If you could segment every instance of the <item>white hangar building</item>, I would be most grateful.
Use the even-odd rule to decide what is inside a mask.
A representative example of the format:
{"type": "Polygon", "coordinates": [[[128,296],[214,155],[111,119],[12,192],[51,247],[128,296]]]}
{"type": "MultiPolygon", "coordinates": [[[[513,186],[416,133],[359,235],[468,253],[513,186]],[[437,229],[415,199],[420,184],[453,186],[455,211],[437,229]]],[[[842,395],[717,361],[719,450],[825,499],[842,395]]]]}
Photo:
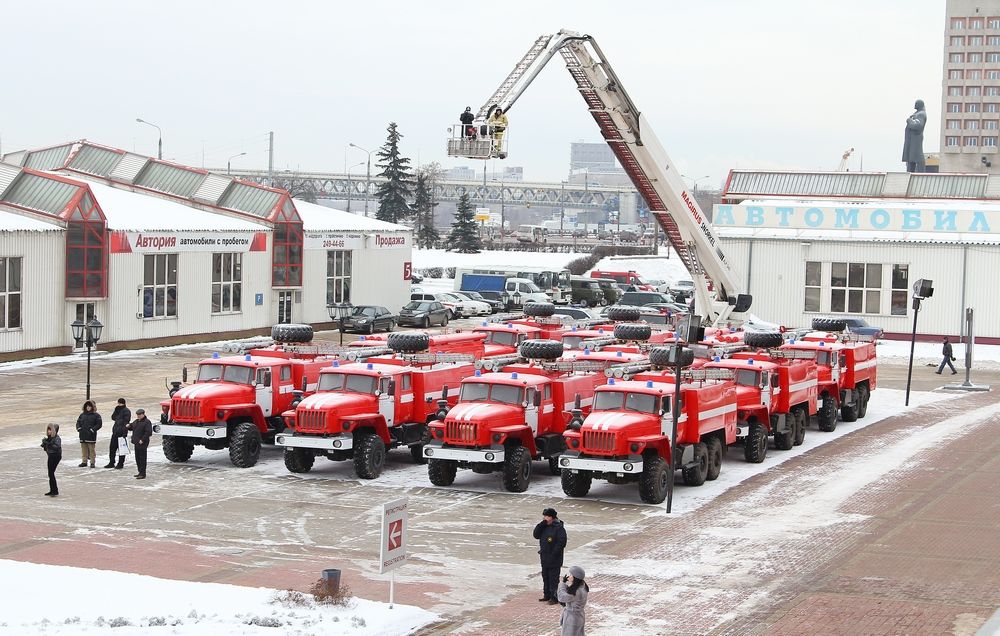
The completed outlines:
{"type": "Polygon", "coordinates": [[[0,164],[0,360],[68,352],[74,345],[69,323],[97,316],[104,326],[100,349],[132,348],[239,337],[267,332],[274,322],[330,323],[327,306],[335,303],[378,304],[398,310],[409,298],[412,231],[408,228],[297,200],[285,191],[84,141],[5,155],[0,164]]]}
{"type": "Polygon", "coordinates": [[[917,279],[932,279],[935,294],[922,304],[917,327],[919,340],[938,340],[943,336],[965,336],[965,307],[975,309],[977,342],[1000,343],[1000,301],[994,276],[1000,271],[1000,175],[758,171],[732,170],[719,203],[714,206],[713,221],[728,259],[745,280],[745,289],[754,296],[752,312],[763,319],[788,325],[808,326],[814,316],[858,316],[883,329],[888,338],[909,340],[913,322],[912,287],[917,279]]]}

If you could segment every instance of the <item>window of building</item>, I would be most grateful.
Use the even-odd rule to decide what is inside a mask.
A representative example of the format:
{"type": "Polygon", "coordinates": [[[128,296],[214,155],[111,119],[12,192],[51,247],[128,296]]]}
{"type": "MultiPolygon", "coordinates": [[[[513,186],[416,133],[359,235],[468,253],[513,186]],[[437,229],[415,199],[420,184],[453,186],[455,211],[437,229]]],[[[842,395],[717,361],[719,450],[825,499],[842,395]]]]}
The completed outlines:
{"type": "Polygon", "coordinates": [[[965,111],[967,113],[976,113],[980,112],[980,105],[977,103],[967,103],[965,111]]]}
{"type": "Polygon", "coordinates": [[[965,125],[965,129],[970,130],[978,130],[980,125],[979,120],[966,120],[965,125]]]}
{"type": "Polygon", "coordinates": [[[965,42],[964,36],[951,36],[949,42],[950,46],[964,46],[965,42]]]}
{"type": "Polygon", "coordinates": [[[1000,36],[995,35],[986,36],[986,45],[1000,45],[1000,36]]]}
{"type": "Polygon", "coordinates": [[[981,86],[967,86],[966,89],[966,95],[969,96],[976,96],[976,97],[981,95],[981,86]]]}
{"type": "Polygon", "coordinates": [[[983,36],[969,36],[967,43],[969,46],[983,46],[983,36]]]}
{"type": "Polygon", "coordinates": [[[948,79],[955,80],[959,80],[963,79],[963,71],[961,70],[954,69],[948,71],[948,79]]]}
{"type": "Polygon", "coordinates": [[[982,78],[982,74],[981,70],[977,69],[973,69],[965,71],[965,75],[966,79],[973,80],[978,80],[982,78]]]}
{"type": "Polygon", "coordinates": [[[965,28],[965,18],[952,18],[950,22],[950,28],[956,30],[961,30],[965,28]]]}
{"type": "Polygon", "coordinates": [[[1000,52],[987,52],[986,55],[986,62],[1000,62],[1000,52]]]}
{"type": "Polygon", "coordinates": [[[982,146],[995,147],[997,146],[997,136],[983,136],[982,139],[982,146]]]}
{"type": "Polygon", "coordinates": [[[880,305],[882,282],[882,265],[877,263],[836,263],[831,263],[830,285],[831,289],[831,312],[863,313],[876,314],[880,312],[880,305]]]}
{"type": "Polygon", "coordinates": [[[961,128],[960,120],[955,120],[949,119],[946,123],[946,128],[949,130],[956,130],[961,128]]]}
{"type": "Polygon", "coordinates": [[[1000,95],[1000,87],[996,86],[984,86],[983,89],[983,94],[986,96],[996,96],[1000,95]]]}
{"type": "Polygon", "coordinates": [[[327,305],[338,303],[351,302],[352,251],[347,250],[332,250],[327,252],[327,305]]]}
{"type": "Polygon", "coordinates": [[[987,27],[991,29],[1000,29],[1000,18],[992,17],[987,20],[987,27]]]}
{"type": "Polygon", "coordinates": [[[971,64],[978,64],[983,62],[983,54],[978,52],[974,53],[969,53],[967,56],[967,62],[971,64]]]}
{"type": "Polygon", "coordinates": [[[947,103],[947,113],[961,113],[962,111],[960,103],[947,103]]]}
{"type": "Polygon", "coordinates": [[[88,193],[82,197],[79,204],[70,217],[67,224],[65,279],[65,293],[67,298],[103,298],[106,294],[106,267],[107,257],[106,224],[88,193]]]}
{"type": "Polygon", "coordinates": [[[891,295],[891,315],[907,315],[908,275],[908,265],[902,264],[895,264],[892,266],[891,295]]]}
{"type": "Polygon", "coordinates": [[[21,277],[21,258],[4,257],[0,259],[0,330],[18,329],[22,326],[21,313],[21,293],[22,288],[21,277]]]}
{"type": "Polygon", "coordinates": [[[969,29],[983,29],[983,18],[970,18],[968,21],[968,25],[969,29]]]}
{"type": "Polygon", "coordinates": [[[175,317],[177,313],[177,254],[149,254],[144,257],[143,307],[142,312],[143,318],[158,318],[175,317]]]}
{"type": "Polygon", "coordinates": [[[996,103],[985,103],[983,108],[983,112],[992,113],[1000,112],[1000,106],[996,103]]]}
{"type": "Polygon", "coordinates": [[[959,136],[947,136],[945,145],[949,147],[959,147],[959,136]]]}
{"type": "Polygon", "coordinates": [[[822,263],[818,262],[811,262],[807,261],[805,275],[805,288],[804,311],[820,312],[821,299],[822,269],[822,263]]]}
{"type": "Polygon", "coordinates": [[[979,145],[978,143],[979,139],[975,136],[965,136],[963,145],[966,147],[974,147],[979,145]]]}
{"type": "Polygon", "coordinates": [[[949,63],[964,63],[964,54],[960,53],[949,53],[949,63]]]}
{"type": "Polygon", "coordinates": [[[272,284],[276,287],[292,286],[297,287],[302,285],[302,264],[303,234],[301,222],[279,222],[274,224],[273,234],[274,238],[272,284]]]}
{"type": "Polygon", "coordinates": [[[213,257],[212,290],[212,313],[241,312],[242,283],[242,253],[214,253],[213,257]]]}
{"type": "Polygon", "coordinates": [[[961,96],[963,91],[961,86],[948,86],[948,96],[961,96]]]}

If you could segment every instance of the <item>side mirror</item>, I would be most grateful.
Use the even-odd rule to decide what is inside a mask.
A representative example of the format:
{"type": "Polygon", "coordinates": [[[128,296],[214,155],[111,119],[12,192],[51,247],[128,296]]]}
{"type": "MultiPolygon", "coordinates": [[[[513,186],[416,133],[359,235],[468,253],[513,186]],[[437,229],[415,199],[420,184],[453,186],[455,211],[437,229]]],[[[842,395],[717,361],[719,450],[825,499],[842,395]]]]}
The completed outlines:
{"type": "Polygon", "coordinates": [[[448,385],[444,385],[442,389],[442,399],[446,400],[448,398],[449,390],[449,389],[448,385]]]}
{"type": "Polygon", "coordinates": [[[186,366],[182,368],[182,382],[186,383],[188,380],[188,370],[186,366]]]}

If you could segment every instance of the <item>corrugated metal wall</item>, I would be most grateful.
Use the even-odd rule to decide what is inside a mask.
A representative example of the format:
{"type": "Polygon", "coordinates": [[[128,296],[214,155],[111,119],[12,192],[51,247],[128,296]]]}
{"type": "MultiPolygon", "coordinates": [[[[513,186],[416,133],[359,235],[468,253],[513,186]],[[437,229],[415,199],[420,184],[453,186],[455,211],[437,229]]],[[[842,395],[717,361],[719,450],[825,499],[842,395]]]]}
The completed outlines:
{"type": "Polygon", "coordinates": [[[34,232],[14,231],[0,232],[0,256],[22,258],[21,286],[22,290],[21,307],[22,329],[9,331],[0,330],[0,352],[5,352],[61,346],[73,344],[69,328],[70,319],[66,319],[63,310],[65,248],[64,231],[58,230],[47,232],[34,232]]]}

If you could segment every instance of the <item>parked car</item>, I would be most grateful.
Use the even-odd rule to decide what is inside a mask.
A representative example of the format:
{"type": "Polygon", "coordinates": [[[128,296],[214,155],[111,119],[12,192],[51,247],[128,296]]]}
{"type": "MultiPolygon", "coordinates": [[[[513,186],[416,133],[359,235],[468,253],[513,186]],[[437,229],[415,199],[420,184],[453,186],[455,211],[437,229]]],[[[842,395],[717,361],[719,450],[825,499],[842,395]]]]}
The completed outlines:
{"type": "Polygon", "coordinates": [[[489,304],[483,301],[472,300],[459,293],[453,292],[442,292],[438,295],[440,301],[453,303],[455,307],[455,317],[465,317],[490,315],[492,310],[489,304]]]}
{"type": "Polygon", "coordinates": [[[463,291],[459,292],[450,292],[453,294],[464,297],[470,300],[483,302],[489,305],[492,313],[495,313],[503,309],[503,303],[497,299],[492,299],[484,297],[481,293],[473,291],[463,291]]]}
{"type": "Polygon", "coordinates": [[[420,284],[423,280],[423,276],[414,272],[411,273],[411,277],[410,279],[412,284],[420,284]]]}
{"type": "Polygon", "coordinates": [[[618,302],[619,305],[624,305],[641,306],[657,304],[673,304],[673,300],[670,295],[659,292],[637,291],[626,291],[618,302]]]}
{"type": "Polygon", "coordinates": [[[618,233],[618,240],[623,243],[628,242],[637,242],[640,236],[635,232],[627,230],[623,230],[618,233]]]}
{"type": "Polygon", "coordinates": [[[552,315],[555,317],[563,316],[575,320],[588,320],[598,318],[601,316],[596,311],[584,308],[571,307],[567,306],[557,306],[555,314],[552,315]]]}
{"type": "Polygon", "coordinates": [[[411,293],[410,301],[436,301],[441,303],[447,311],[449,320],[453,319],[460,313],[454,300],[450,300],[444,297],[442,293],[434,293],[423,291],[425,292],[411,293]]]}
{"type": "Polygon", "coordinates": [[[572,237],[577,238],[585,238],[589,235],[585,229],[575,229],[572,233],[572,237]]]}
{"type": "Polygon", "coordinates": [[[400,310],[397,320],[399,325],[428,328],[434,325],[446,326],[449,321],[449,312],[442,303],[435,300],[412,300],[400,310]]]}
{"type": "Polygon", "coordinates": [[[608,305],[616,304],[622,295],[623,291],[614,279],[608,278],[596,278],[594,279],[599,284],[604,295],[604,297],[608,305]]]}
{"type": "Polygon", "coordinates": [[[354,307],[349,315],[345,317],[340,325],[340,330],[346,332],[353,331],[372,334],[376,331],[391,331],[395,328],[397,317],[384,307],[371,305],[360,305],[354,307]]]}
{"type": "Polygon", "coordinates": [[[677,281],[668,287],[668,290],[675,299],[679,301],[685,300],[693,296],[695,290],[693,281],[691,280],[682,279],[677,281]]]}
{"type": "Polygon", "coordinates": [[[841,320],[846,323],[849,332],[861,335],[872,336],[877,339],[882,338],[884,331],[880,328],[869,324],[865,319],[858,317],[834,317],[833,320],[841,320]]]}
{"type": "Polygon", "coordinates": [[[572,301],[585,307],[592,306],[598,306],[607,304],[604,294],[599,283],[594,279],[588,277],[576,276],[571,277],[572,301]]]}

